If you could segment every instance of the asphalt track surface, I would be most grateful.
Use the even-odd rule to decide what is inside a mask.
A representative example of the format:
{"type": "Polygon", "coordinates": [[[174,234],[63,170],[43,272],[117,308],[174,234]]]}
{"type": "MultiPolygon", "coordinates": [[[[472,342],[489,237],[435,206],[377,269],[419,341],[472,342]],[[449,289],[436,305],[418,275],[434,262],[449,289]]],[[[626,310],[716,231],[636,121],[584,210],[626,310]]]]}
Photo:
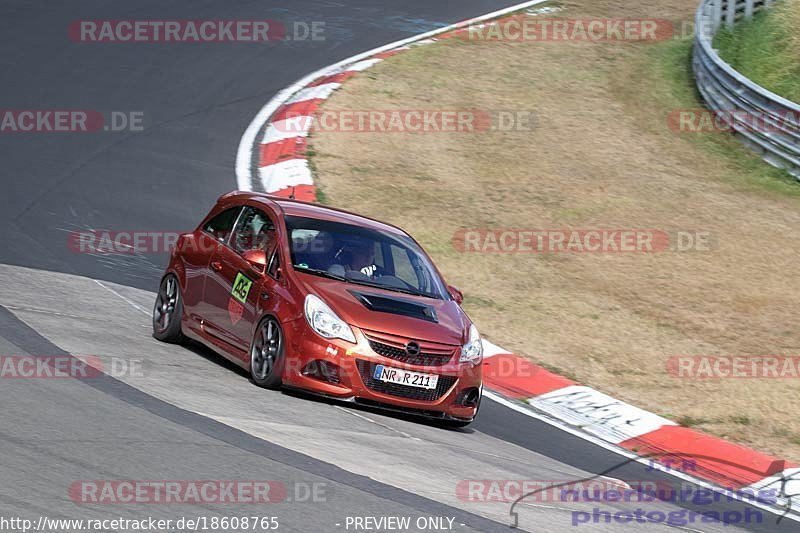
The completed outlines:
{"type": "MultiPolygon", "coordinates": [[[[67,245],[67,234],[73,230],[176,231],[191,229],[219,195],[235,187],[234,160],[239,139],[250,120],[273,94],[308,72],[364,50],[514,3],[483,0],[378,2],[370,1],[95,1],[75,2],[5,1],[0,8],[1,109],[88,109],[144,112],[145,131],[84,134],[2,134],[0,147],[3,175],[0,215],[3,231],[0,259],[0,355],[93,354],[143,362],[143,373],[81,380],[1,380],[0,399],[0,517],[55,518],[278,516],[281,531],[343,531],[347,516],[443,516],[453,518],[456,531],[508,531],[509,504],[465,502],[456,496],[456,484],[465,479],[577,480],[608,469],[612,477],[626,481],[671,479],[497,403],[485,401],[479,421],[464,431],[447,431],[415,420],[259,389],[221,358],[197,346],[180,347],[157,343],[149,335],[149,308],[166,259],[165,255],[99,256],[74,253],[67,245]],[[325,41],[264,44],[75,44],[66,37],[69,22],[79,19],[269,19],[325,22],[325,41]],[[246,505],[79,505],[70,499],[67,488],[78,480],[277,480],[289,487],[289,500],[256,509],[246,505]],[[308,502],[301,497],[308,486],[319,486],[324,496],[308,502]]],[[[520,529],[531,531],[569,530],[571,510],[591,510],[591,504],[530,503],[520,507],[520,529]]],[[[660,531],[668,526],[634,524],[585,525],[575,529],[593,531],[660,531]]],[[[762,523],[745,525],[752,531],[792,531],[797,524],[765,515],[762,523]]],[[[695,524],[689,530],[737,531],[736,525],[695,524]]],[[[672,512],[683,507],[660,502],[651,508],[672,512]]],[[[742,504],[724,503],[713,509],[743,510],[742,504]]]]}

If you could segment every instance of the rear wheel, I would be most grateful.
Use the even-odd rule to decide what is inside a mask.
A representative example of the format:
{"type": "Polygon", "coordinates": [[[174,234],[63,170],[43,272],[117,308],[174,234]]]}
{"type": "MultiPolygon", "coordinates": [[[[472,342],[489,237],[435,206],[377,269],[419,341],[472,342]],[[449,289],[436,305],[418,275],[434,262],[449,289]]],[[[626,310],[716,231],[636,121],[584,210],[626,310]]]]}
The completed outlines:
{"type": "Polygon", "coordinates": [[[262,320],[255,332],[250,351],[250,371],[253,381],[261,387],[273,389],[280,387],[284,358],[284,339],[280,324],[273,318],[269,317],[262,320]]]}
{"type": "Polygon", "coordinates": [[[183,307],[178,280],[173,274],[169,274],[162,279],[153,312],[153,336],[160,341],[174,343],[180,343],[183,339],[181,324],[183,307]]]}

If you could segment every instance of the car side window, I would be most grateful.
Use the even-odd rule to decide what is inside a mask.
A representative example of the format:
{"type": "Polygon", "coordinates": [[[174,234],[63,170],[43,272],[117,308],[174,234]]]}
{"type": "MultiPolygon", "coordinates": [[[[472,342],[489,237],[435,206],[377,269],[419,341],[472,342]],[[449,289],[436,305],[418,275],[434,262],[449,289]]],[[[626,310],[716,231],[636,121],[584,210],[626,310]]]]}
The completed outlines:
{"type": "Polygon", "coordinates": [[[217,240],[223,242],[227,240],[232,230],[241,209],[241,207],[235,207],[226,210],[214,217],[204,225],[203,230],[214,236],[217,240]]]}
{"type": "Polygon", "coordinates": [[[243,253],[249,250],[257,249],[268,251],[276,237],[275,228],[271,220],[261,211],[255,208],[247,206],[244,210],[235,231],[232,246],[238,253],[243,253]]]}

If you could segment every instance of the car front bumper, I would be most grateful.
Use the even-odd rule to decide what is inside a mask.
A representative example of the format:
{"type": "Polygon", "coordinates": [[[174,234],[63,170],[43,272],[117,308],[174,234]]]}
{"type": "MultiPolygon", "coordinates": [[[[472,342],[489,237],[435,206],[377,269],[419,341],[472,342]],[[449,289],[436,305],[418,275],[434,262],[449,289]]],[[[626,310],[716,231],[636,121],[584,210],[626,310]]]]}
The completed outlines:
{"type": "Polygon", "coordinates": [[[286,360],[282,381],[288,386],[335,398],[403,412],[411,412],[434,418],[468,421],[475,416],[482,389],[481,365],[458,363],[460,348],[456,349],[450,361],[441,365],[412,365],[376,353],[362,331],[354,327],[357,343],[353,344],[339,339],[323,339],[302,320],[297,320],[288,333],[286,347],[286,360]],[[436,389],[425,389],[403,385],[390,384],[374,379],[374,370],[377,365],[398,369],[439,376],[436,389]]]}

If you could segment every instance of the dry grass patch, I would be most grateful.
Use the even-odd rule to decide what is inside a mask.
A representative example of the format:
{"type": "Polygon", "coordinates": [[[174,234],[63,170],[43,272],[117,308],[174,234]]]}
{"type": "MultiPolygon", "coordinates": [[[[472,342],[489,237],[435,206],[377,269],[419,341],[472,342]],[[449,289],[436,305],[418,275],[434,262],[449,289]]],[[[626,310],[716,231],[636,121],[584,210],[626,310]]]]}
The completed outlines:
{"type": "MultiPolygon", "coordinates": [[[[685,381],[665,374],[666,360],[680,354],[800,354],[800,334],[794,314],[800,303],[796,265],[800,250],[800,188],[747,153],[736,141],[718,135],[678,136],[667,129],[666,116],[674,108],[698,107],[684,62],[688,60],[688,43],[630,44],[461,42],[453,40],[415,49],[391,58],[352,80],[325,104],[326,109],[531,109],[539,118],[534,132],[406,134],[323,133],[312,136],[319,184],[329,203],[396,223],[416,236],[432,254],[450,282],[465,290],[467,310],[490,340],[578,378],[582,382],[650,410],[697,425],[704,430],[782,455],[800,459],[800,423],[790,407],[800,390],[800,380],[685,381]],[[712,251],[650,254],[461,254],[453,247],[452,236],[462,228],[659,228],[669,231],[692,229],[710,231],[714,244],[712,251]]],[[[690,19],[697,1],[580,1],[569,2],[560,16],[571,18],[595,16],[690,19]]]]}

